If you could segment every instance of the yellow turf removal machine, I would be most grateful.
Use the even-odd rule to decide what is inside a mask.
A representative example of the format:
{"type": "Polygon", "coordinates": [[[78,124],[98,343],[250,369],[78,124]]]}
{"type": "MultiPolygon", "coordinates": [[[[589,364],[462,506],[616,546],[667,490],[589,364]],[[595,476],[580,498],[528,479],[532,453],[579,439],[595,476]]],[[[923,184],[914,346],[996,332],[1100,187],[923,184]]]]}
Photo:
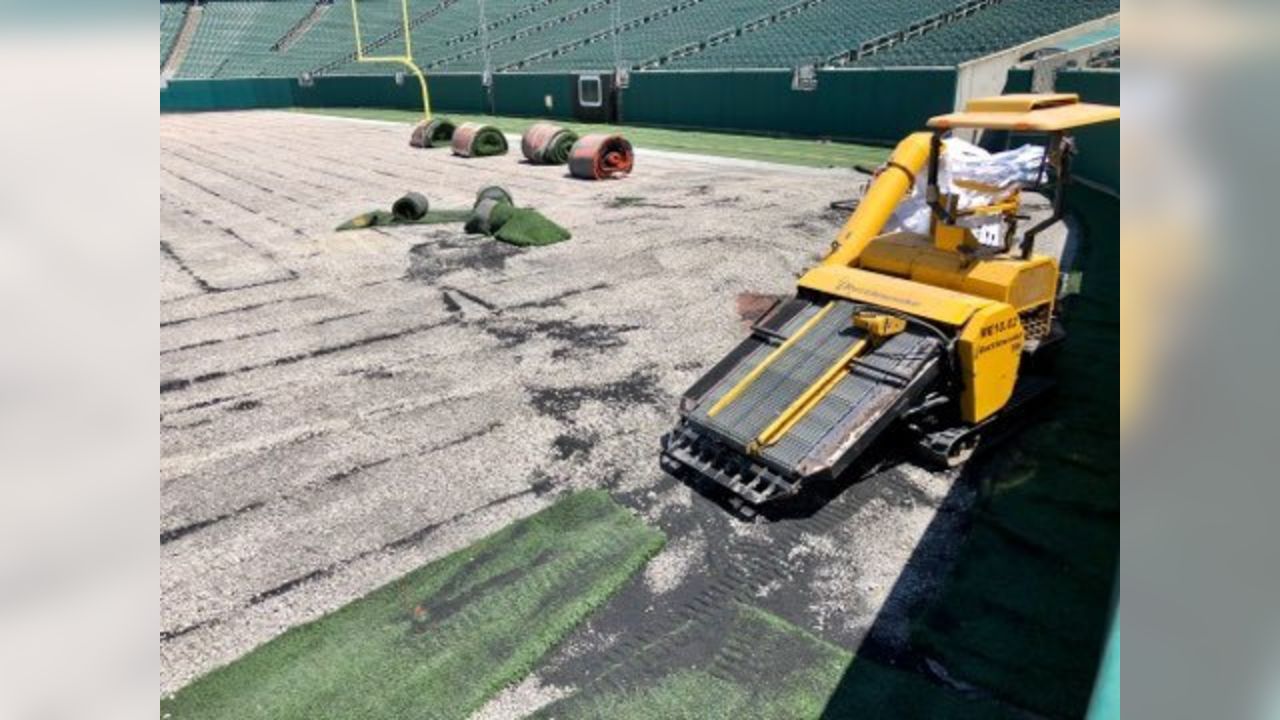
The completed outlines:
{"type": "Polygon", "coordinates": [[[1035,253],[1035,236],[1061,218],[1075,150],[1071,129],[1119,119],[1119,107],[1082,103],[1076,94],[1021,94],[972,100],[961,112],[931,118],[928,131],[907,136],[878,171],[823,262],[800,277],[796,296],[777,304],[754,325],[750,335],[683,394],[679,425],[663,438],[662,464],[669,472],[691,472],[725,486],[752,505],[795,494],[806,481],[839,475],[891,425],[905,427],[928,459],[953,467],[971,456],[983,427],[1049,383],[1029,370],[1029,360],[1064,335],[1056,315],[1060,273],[1056,259],[1035,253]],[[943,193],[938,176],[945,134],[957,128],[975,128],[1047,136],[1047,146],[1036,186],[1053,193],[1052,215],[1019,234],[1020,196],[1016,188],[992,204],[960,210],[954,194],[943,193]],[[910,192],[920,172],[926,172],[925,198],[931,214],[929,235],[881,232],[897,206],[910,192]],[[996,247],[979,242],[963,219],[978,214],[999,217],[996,247]]]}

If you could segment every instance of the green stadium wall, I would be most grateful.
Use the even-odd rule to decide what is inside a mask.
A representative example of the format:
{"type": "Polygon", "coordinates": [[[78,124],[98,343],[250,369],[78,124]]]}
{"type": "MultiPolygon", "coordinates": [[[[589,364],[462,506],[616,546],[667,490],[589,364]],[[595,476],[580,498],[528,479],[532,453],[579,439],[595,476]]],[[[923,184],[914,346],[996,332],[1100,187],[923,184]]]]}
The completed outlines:
{"type": "Polygon", "coordinates": [[[288,107],[294,104],[295,81],[284,79],[237,79],[233,80],[185,80],[171,81],[160,92],[160,108],[162,113],[288,107]]]}
{"type": "MultiPolygon", "coordinates": [[[[629,88],[622,92],[619,116],[627,124],[800,137],[820,137],[890,145],[922,126],[928,117],[953,110],[956,74],[954,69],[889,69],[819,70],[816,90],[792,91],[790,71],[633,72],[629,88]]],[[[300,107],[371,107],[417,109],[421,101],[416,81],[409,75],[397,86],[394,76],[323,76],[305,88],[292,78],[172,81],[160,92],[161,112],[300,107]]],[[[495,74],[493,87],[486,91],[478,74],[433,74],[429,79],[433,108],[439,112],[476,113],[571,119],[574,75],[558,73],[495,74]]],[[[1081,154],[1076,173],[1113,192],[1119,192],[1119,128],[1116,124],[1079,131],[1081,154]]],[[[1113,70],[1065,70],[1057,73],[1057,89],[1080,94],[1087,101],[1120,104],[1120,74],[1113,70]]],[[[1030,70],[1010,70],[1004,92],[1026,92],[1032,87],[1030,70]]]]}
{"type": "MultiPolygon", "coordinates": [[[[1117,194],[1120,190],[1120,123],[1109,123],[1101,126],[1081,129],[1075,133],[1080,151],[1075,173],[1117,194]]],[[[1116,105],[1120,105],[1120,73],[1115,70],[1063,70],[1056,75],[1055,88],[1063,92],[1076,92],[1085,101],[1116,105]]]]}
{"type": "Polygon", "coordinates": [[[623,95],[622,116],[627,123],[807,137],[822,137],[878,143],[895,143],[910,132],[920,128],[930,116],[952,110],[955,87],[955,70],[941,69],[871,69],[818,71],[817,88],[811,91],[791,90],[792,72],[785,70],[633,73],[630,78],[630,87],[623,95]]]}
{"type": "MultiPolygon", "coordinates": [[[[629,124],[889,143],[920,127],[929,116],[951,110],[956,73],[948,69],[866,69],[821,71],[814,91],[792,91],[790,71],[654,72],[632,74],[630,87],[622,92],[619,118],[629,124]]],[[[292,78],[266,78],[229,80],[176,80],[160,91],[161,113],[284,107],[375,107],[414,109],[421,105],[417,85],[411,76],[398,86],[392,76],[324,76],[305,88],[292,78]]],[[[433,110],[449,112],[571,118],[574,74],[495,74],[493,87],[487,92],[476,74],[437,74],[429,78],[433,110]]]]}
{"type": "MultiPolygon", "coordinates": [[[[562,73],[510,74],[503,73],[493,75],[493,114],[502,115],[571,119],[573,112],[572,104],[574,76],[562,73]],[[549,96],[550,107],[546,104],[549,96]]],[[[478,77],[472,76],[472,82],[478,86],[480,81],[478,77]]],[[[432,94],[434,99],[435,92],[433,84],[432,94]]]]}

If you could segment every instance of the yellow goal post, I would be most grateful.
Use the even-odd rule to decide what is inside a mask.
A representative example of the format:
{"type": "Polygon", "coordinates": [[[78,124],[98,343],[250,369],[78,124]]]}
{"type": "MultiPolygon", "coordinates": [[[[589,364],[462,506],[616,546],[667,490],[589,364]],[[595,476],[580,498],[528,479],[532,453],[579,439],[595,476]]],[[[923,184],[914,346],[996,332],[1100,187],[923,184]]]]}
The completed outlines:
{"type": "Polygon", "coordinates": [[[408,7],[408,0],[400,0],[403,38],[404,38],[404,54],[397,56],[368,56],[364,54],[357,4],[357,0],[349,0],[351,8],[356,49],[356,61],[362,63],[396,63],[408,68],[418,79],[422,97],[424,119],[430,121],[432,116],[427,82],[423,72],[413,60],[408,7]]]}

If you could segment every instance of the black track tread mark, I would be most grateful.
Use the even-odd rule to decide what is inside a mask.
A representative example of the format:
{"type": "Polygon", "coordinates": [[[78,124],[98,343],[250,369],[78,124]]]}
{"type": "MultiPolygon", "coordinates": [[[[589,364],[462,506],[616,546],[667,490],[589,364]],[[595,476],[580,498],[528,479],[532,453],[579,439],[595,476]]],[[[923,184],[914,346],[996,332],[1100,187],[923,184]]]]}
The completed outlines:
{"type": "Polygon", "coordinates": [[[253,303],[199,315],[182,317],[170,320],[162,321],[158,327],[163,328],[176,326],[222,316],[255,310],[274,305],[305,301],[325,297],[324,293],[310,293],[306,294],[253,303]]]}
{"type": "Polygon", "coordinates": [[[179,270],[185,274],[205,293],[213,293],[222,292],[224,288],[216,287],[198,274],[181,258],[168,241],[162,239],[160,242],[160,250],[162,254],[176,266],[179,270]]]}
{"type": "Polygon", "coordinates": [[[727,642],[715,630],[731,620],[738,611],[737,604],[753,602],[758,592],[772,582],[788,582],[794,574],[794,564],[790,559],[791,550],[804,545],[806,535],[828,536],[853,517],[867,500],[860,493],[846,491],[820,507],[809,516],[772,523],[772,543],[749,538],[733,541],[721,557],[713,577],[695,580],[706,584],[700,590],[669,611],[665,620],[635,634],[636,643],[618,643],[606,653],[601,671],[580,685],[588,687],[606,685],[622,690],[634,685],[654,682],[676,669],[681,647],[690,641],[690,623],[695,628],[693,641],[713,651],[707,661],[708,672],[727,681],[739,682],[757,677],[767,669],[757,664],[762,659],[755,649],[734,642],[732,638],[727,642]]]}

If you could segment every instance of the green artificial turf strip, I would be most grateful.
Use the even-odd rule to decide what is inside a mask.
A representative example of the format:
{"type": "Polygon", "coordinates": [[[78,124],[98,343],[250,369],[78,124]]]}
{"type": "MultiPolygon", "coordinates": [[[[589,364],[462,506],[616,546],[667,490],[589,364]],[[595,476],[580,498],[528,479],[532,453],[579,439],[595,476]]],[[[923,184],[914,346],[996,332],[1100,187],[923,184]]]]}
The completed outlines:
{"type": "Polygon", "coordinates": [[[729,625],[707,634],[694,620],[674,632],[673,636],[639,651],[651,654],[635,666],[666,670],[647,682],[637,680],[627,667],[615,669],[624,690],[598,683],[540,710],[532,717],[538,720],[645,720],[656,717],[666,720],[803,720],[807,718],[998,718],[1008,716],[1001,707],[984,702],[966,699],[917,675],[902,672],[852,655],[769,613],[750,606],[737,605],[729,625]],[[655,647],[686,647],[701,642],[710,643],[706,658],[676,667],[662,667],[667,657],[655,647]]]}
{"type": "Polygon", "coordinates": [[[529,208],[513,208],[509,218],[494,232],[494,237],[504,242],[521,247],[538,247],[562,242],[571,238],[571,233],[561,226],[550,220],[537,211],[529,208]]]}
{"type": "Polygon", "coordinates": [[[405,225],[463,223],[472,215],[472,210],[447,210],[430,210],[423,217],[413,220],[407,220],[395,217],[391,212],[384,210],[370,210],[346,221],[335,228],[336,231],[344,231],[374,227],[405,225]]]}
{"type": "Polygon", "coordinates": [[[296,720],[408,718],[466,718],[501,688],[523,677],[548,650],[605,600],[663,546],[663,534],[644,525],[602,491],[579,492],[468,547],[418,569],[316,621],[292,629],[227,666],[212,671],[161,702],[161,715],[172,720],[204,718],[296,720]]]}
{"type": "Polygon", "coordinates": [[[1021,706],[1050,717],[1081,717],[1087,709],[1108,626],[1118,562],[1119,534],[1119,355],[1118,200],[1081,188],[1071,192],[1086,232],[1079,261],[1079,294],[1071,300],[1066,317],[1067,336],[1054,370],[1061,387],[1051,421],[1039,423],[996,450],[981,475],[993,479],[951,578],[914,627],[913,640],[924,652],[940,661],[951,674],[1021,706]]]}
{"type": "MultiPolygon", "coordinates": [[[[636,147],[738,158],[812,167],[850,167],[859,163],[878,165],[889,156],[890,148],[849,143],[646,127],[591,124],[551,120],[556,123],[581,135],[606,132],[623,134],[636,147]]],[[[408,126],[421,120],[421,112],[404,110],[365,108],[293,108],[298,112],[345,117],[403,122],[408,126]]],[[[440,113],[456,123],[477,122],[493,125],[510,134],[521,134],[540,119],[440,113]]]]}

